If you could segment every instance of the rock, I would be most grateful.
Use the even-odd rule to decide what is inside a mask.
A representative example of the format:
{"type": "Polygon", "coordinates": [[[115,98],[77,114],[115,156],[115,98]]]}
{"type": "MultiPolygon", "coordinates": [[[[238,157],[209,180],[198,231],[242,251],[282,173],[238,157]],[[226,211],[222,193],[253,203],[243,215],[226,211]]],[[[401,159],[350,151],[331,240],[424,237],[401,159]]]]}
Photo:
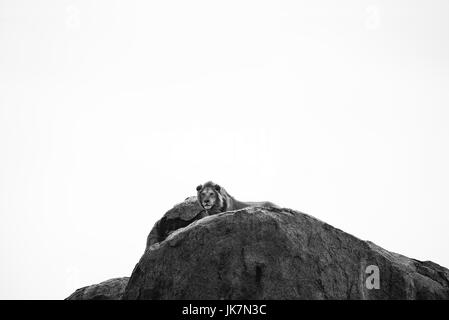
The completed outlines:
{"type": "Polygon", "coordinates": [[[171,210],[155,226],[149,235],[145,252],[136,266],[126,287],[123,299],[449,299],[449,270],[429,261],[423,262],[387,251],[370,242],[363,241],[306,214],[288,209],[264,208],[249,208],[201,218],[192,197],[171,210]]]}
{"type": "Polygon", "coordinates": [[[206,216],[205,212],[198,202],[196,195],[188,198],[183,202],[176,205],[171,209],[158,221],[157,221],[147,238],[147,248],[153,244],[163,241],[170,233],[178,229],[186,226],[197,220],[198,220],[206,216]]]}
{"type": "Polygon", "coordinates": [[[167,212],[155,225],[148,236],[146,250],[129,278],[117,278],[79,289],[66,299],[73,300],[112,299],[449,299],[449,270],[430,261],[420,261],[387,251],[368,241],[363,241],[306,214],[289,209],[267,208],[250,208],[207,216],[194,197],[190,197],[167,212]]]}
{"type": "Polygon", "coordinates": [[[97,284],[84,287],[77,290],[67,298],[64,300],[119,300],[121,299],[129,279],[129,277],[123,277],[121,278],[114,278],[97,284]]]}

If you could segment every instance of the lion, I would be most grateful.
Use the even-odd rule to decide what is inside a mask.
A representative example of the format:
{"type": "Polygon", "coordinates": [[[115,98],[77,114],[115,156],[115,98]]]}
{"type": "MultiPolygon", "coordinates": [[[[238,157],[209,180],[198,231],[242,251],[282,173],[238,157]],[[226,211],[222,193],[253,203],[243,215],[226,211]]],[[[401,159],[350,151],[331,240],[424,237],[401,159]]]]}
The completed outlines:
{"type": "Polygon", "coordinates": [[[219,185],[212,182],[213,181],[209,181],[202,185],[198,185],[196,189],[197,191],[197,197],[198,201],[202,208],[206,211],[208,215],[216,214],[222,212],[237,210],[249,207],[269,207],[280,208],[273,203],[267,201],[263,202],[245,202],[239,201],[227,193],[225,189],[219,185]]]}

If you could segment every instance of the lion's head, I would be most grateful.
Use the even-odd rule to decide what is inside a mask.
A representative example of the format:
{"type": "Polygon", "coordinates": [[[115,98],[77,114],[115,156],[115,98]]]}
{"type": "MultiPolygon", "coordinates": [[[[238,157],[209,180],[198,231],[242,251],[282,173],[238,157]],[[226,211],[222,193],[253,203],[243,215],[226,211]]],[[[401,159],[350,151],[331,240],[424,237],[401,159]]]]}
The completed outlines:
{"type": "Polygon", "coordinates": [[[197,193],[197,197],[200,204],[205,210],[210,211],[220,211],[223,205],[223,199],[220,193],[221,187],[214,183],[209,181],[203,185],[200,185],[196,187],[197,193]]]}

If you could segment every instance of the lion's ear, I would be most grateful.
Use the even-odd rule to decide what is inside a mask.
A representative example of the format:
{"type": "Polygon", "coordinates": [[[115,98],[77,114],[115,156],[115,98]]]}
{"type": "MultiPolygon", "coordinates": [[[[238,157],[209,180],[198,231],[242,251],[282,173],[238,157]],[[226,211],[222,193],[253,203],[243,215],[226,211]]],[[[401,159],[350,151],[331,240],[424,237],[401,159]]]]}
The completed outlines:
{"type": "Polygon", "coordinates": [[[202,187],[202,185],[198,185],[196,188],[197,191],[200,191],[202,187]]]}
{"type": "Polygon", "coordinates": [[[215,185],[214,189],[215,187],[215,190],[220,191],[221,189],[222,188],[218,185],[215,185]]]}

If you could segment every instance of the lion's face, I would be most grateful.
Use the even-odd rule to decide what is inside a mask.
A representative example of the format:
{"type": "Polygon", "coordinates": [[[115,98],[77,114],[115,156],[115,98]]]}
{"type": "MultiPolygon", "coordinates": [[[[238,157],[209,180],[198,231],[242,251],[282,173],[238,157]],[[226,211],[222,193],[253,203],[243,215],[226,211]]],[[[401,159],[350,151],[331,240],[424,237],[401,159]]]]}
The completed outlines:
{"type": "Polygon", "coordinates": [[[210,187],[206,187],[204,188],[198,192],[199,201],[201,205],[202,205],[204,209],[209,210],[214,207],[214,206],[217,202],[217,196],[216,191],[214,188],[210,187]]]}

